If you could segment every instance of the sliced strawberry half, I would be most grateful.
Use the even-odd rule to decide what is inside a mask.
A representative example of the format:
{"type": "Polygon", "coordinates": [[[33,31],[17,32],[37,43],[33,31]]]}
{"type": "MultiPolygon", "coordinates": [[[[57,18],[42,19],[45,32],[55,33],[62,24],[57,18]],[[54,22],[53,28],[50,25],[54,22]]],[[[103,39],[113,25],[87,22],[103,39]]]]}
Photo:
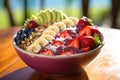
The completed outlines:
{"type": "Polygon", "coordinates": [[[73,47],[64,47],[62,50],[61,55],[67,55],[76,54],[84,52],[83,51],[77,48],[73,47]]]}
{"type": "Polygon", "coordinates": [[[82,29],[83,28],[86,26],[91,25],[93,25],[92,20],[86,17],[84,17],[80,19],[77,25],[77,27],[82,29]]]}
{"type": "Polygon", "coordinates": [[[59,36],[61,38],[68,38],[72,36],[72,34],[68,31],[70,30],[66,30],[62,32],[61,32],[59,36]]]}
{"type": "Polygon", "coordinates": [[[78,35],[81,36],[91,36],[91,27],[90,26],[86,26],[78,32],[78,35]]]}
{"type": "Polygon", "coordinates": [[[30,29],[34,28],[38,26],[37,23],[33,20],[32,19],[29,23],[28,28],[30,29]]]}
{"type": "Polygon", "coordinates": [[[81,48],[91,47],[89,48],[91,49],[95,48],[96,45],[95,44],[94,38],[91,36],[82,36],[78,39],[80,40],[80,44],[81,48]]]}
{"type": "Polygon", "coordinates": [[[72,51],[65,51],[60,54],[62,55],[70,55],[75,53],[72,51]]]}
{"type": "Polygon", "coordinates": [[[73,46],[71,47],[79,48],[79,42],[78,38],[77,38],[73,39],[73,40],[69,42],[68,46],[73,46]]]}
{"type": "Polygon", "coordinates": [[[86,48],[81,48],[81,51],[82,49],[85,53],[86,52],[90,51],[90,47],[84,47],[86,48]]]}
{"type": "Polygon", "coordinates": [[[54,42],[53,40],[52,45],[58,46],[62,46],[63,44],[61,41],[57,40],[55,41],[54,42]]]}
{"type": "Polygon", "coordinates": [[[100,34],[100,33],[97,26],[90,26],[91,30],[91,34],[92,36],[96,34],[100,34]]]}
{"type": "Polygon", "coordinates": [[[53,56],[54,54],[55,53],[51,50],[47,50],[49,49],[45,50],[42,51],[43,55],[53,56]]]}

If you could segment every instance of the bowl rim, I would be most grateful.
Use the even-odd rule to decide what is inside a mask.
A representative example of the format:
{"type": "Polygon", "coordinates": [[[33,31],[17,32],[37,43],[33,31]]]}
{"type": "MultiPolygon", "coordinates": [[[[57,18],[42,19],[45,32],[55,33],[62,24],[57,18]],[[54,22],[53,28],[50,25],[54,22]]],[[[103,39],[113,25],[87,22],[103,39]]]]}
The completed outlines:
{"type": "MultiPolygon", "coordinates": [[[[24,54],[27,54],[32,57],[36,56],[45,58],[56,59],[68,58],[72,58],[80,56],[84,56],[88,54],[92,54],[92,52],[97,50],[103,47],[105,43],[104,40],[104,36],[103,35],[99,30],[100,34],[100,35],[102,39],[101,39],[103,44],[98,46],[98,47],[87,52],[80,53],[80,54],[69,55],[65,56],[67,55],[62,55],[58,56],[60,55],[56,56],[47,56],[45,55],[32,53],[25,50],[17,46],[14,40],[15,36],[16,38],[17,32],[15,33],[12,39],[12,42],[15,48],[24,54]]],[[[18,53],[17,52],[17,54],[18,54],[18,53]]]]}

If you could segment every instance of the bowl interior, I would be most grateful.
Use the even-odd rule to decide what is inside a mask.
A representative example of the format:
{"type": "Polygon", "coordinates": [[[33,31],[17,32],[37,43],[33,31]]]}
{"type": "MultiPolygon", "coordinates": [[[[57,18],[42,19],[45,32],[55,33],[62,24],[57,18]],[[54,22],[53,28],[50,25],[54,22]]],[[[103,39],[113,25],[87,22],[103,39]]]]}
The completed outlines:
{"type": "Polygon", "coordinates": [[[20,51],[24,53],[25,54],[27,54],[33,56],[38,56],[42,57],[55,59],[58,58],[72,58],[78,56],[84,56],[88,54],[90,54],[96,51],[97,50],[101,49],[102,48],[104,44],[104,37],[102,33],[100,31],[100,38],[103,44],[103,45],[100,45],[94,49],[87,52],[82,53],[78,54],[76,54],[68,56],[65,55],[61,56],[49,56],[38,54],[34,54],[27,51],[23,49],[22,49],[16,45],[15,40],[14,42],[14,38],[15,38],[17,33],[13,36],[13,40],[12,40],[15,48],[20,51]]]}

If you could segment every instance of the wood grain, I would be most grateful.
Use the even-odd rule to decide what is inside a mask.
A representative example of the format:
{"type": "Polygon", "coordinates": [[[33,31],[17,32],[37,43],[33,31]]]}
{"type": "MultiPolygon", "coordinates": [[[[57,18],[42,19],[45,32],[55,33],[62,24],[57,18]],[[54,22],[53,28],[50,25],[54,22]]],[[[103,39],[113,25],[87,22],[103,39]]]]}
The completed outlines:
{"type": "MultiPolygon", "coordinates": [[[[104,34],[105,40],[105,44],[102,50],[98,56],[89,64],[85,66],[83,66],[83,70],[80,71],[79,73],[80,74],[75,74],[69,75],[62,77],[64,76],[58,76],[50,78],[50,80],[82,80],[87,80],[89,77],[89,80],[120,80],[120,46],[119,48],[120,42],[120,30],[105,28],[99,28],[102,33],[104,34]],[[84,71],[85,74],[87,74],[86,76],[82,75],[85,78],[81,79],[80,79],[82,71],[84,71]]],[[[19,27],[15,27],[17,28],[12,28],[5,30],[1,30],[0,33],[0,78],[1,78],[0,80],[16,80],[14,77],[13,79],[13,74],[19,73],[22,78],[17,79],[18,80],[22,79],[23,80],[36,80],[40,79],[45,80],[50,77],[49,76],[43,76],[43,74],[40,78],[41,73],[37,72],[29,67],[20,59],[16,53],[12,44],[12,37],[14,33],[20,29],[19,27]],[[25,71],[28,76],[22,75],[21,71],[25,71]],[[5,78],[7,79],[4,79],[5,78]]],[[[18,76],[17,74],[16,76],[18,76]]]]}
{"type": "Polygon", "coordinates": [[[12,38],[15,32],[16,32],[21,28],[17,27],[15,28],[13,28],[5,30],[0,31],[0,77],[1,77],[7,74],[20,68],[26,66],[23,62],[18,56],[16,53],[16,51],[15,51],[13,46],[12,43],[12,38]]]}

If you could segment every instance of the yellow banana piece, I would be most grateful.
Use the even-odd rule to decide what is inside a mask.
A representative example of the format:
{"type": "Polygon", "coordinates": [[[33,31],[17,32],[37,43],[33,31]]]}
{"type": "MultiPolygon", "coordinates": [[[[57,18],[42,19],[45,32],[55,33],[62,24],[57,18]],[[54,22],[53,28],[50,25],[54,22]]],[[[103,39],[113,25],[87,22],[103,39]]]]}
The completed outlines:
{"type": "Polygon", "coordinates": [[[34,43],[27,47],[27,49],[26,49],[28,52],[35,53],[39,52],[40,48],[41,50],[41,45],[40,47],[39,43],[35,42],[34,43]]]}
{"type": "Polygon", "coordinates": [[[56,32],[57,33],[60,31],[58,27],[54,25],[50,26],[45,30],[51,30],[56,32]]]}
{"type": "Polygon", "coordinates": [[[60,30],[64,30],[66,27],[65,23],[61,22],[56,22],[52,25],[58,26],[60,30]]]}
{"type": "Polygon", "coordinates": [[[66,20],[61,21],[66,24],[67,27],[71,27],[74,26],[74,22],[73,21],[69,19],[64,19],[66,20]]]}
{"type": "Polygon", "coordinates": [[[36,40],[42,47],[43,47],[49,43],[48,40],[47,40],[44,38],[41,37],[36,40]]]}
{"type": "Polygon", "coordinates": [[[74,24],[75,26],[78,22],[78,18],[74,17],[70,17],[68,18],[74,22],[74,24]]]}
{"type": "Polygon", "coordinates": [[[52,35],[46,34],[44,34],[40,37],[43,38],[44,38],[48,40],[49,41],[51,41],[54,37],[52,35]]]}
{"type": "Polygon", "coordinates": [[[51,30],[45,30],[42,34],[42,35],[45,34],[47,35],[48,34],[53,36],[53,38],[56,34],[56,32],[51,30]]]}

